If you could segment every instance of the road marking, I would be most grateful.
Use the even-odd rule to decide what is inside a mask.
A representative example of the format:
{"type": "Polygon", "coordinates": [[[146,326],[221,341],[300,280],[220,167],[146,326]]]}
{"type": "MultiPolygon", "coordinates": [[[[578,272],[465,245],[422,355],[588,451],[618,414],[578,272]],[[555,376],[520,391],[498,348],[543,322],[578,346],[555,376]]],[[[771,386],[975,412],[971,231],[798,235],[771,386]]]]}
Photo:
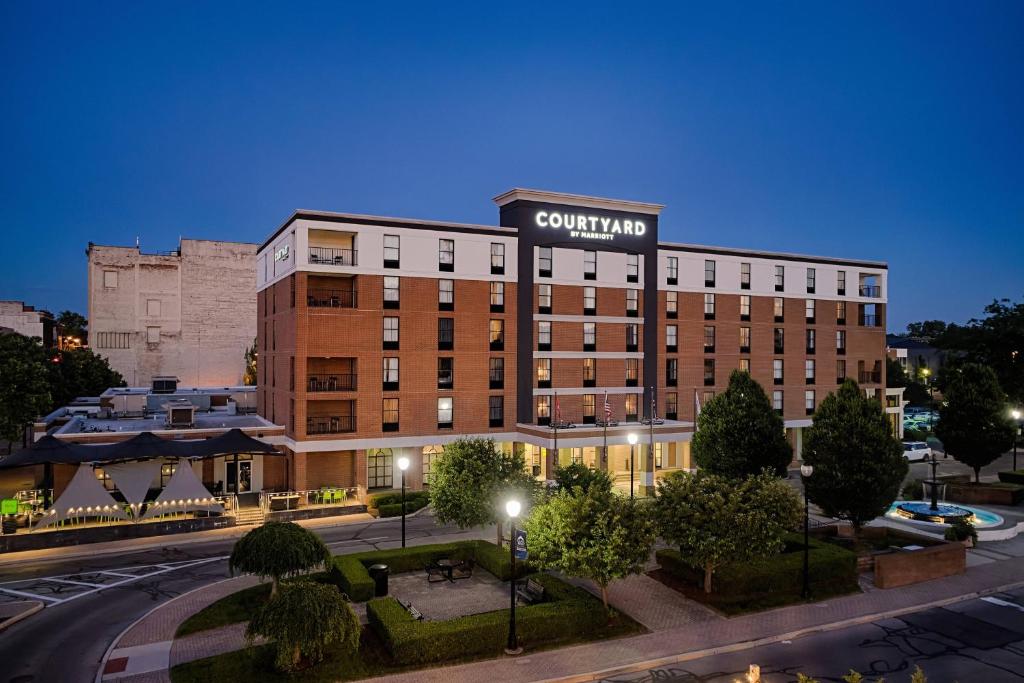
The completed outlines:
{"type": "Polygon", "coordinates": [[[84,586],[95,588],[105,587],[108,584],[99,584],[70,580],[55,577],[46,579],[46,580],[61,583],[84,586]]]}
{"type": "Polygon", "coordinates": [[[113,576],[117,576],[125,578],[135,578],[138,574],[131,574],[123,573],[115,571],[107,570],[103,570],[96,573],[108,574],[113,576]]]}
{"type": "Polygon", "coordinates": [[[1024,612],[1024,607],[1013,602],[1008,601],[993,597],[982,597],[981,600],[997,606],[1008,607],[1024,612]]]}
{"type": "Polygon", "coordinates": [[[56,604],[63,603],[66,599],[60,598],[55,598],[51,596],[29,593],[7,588],[0,587],[0,591],[22,597],[27,597],[33,599],[37,599],[51,601],[56,604]]]}

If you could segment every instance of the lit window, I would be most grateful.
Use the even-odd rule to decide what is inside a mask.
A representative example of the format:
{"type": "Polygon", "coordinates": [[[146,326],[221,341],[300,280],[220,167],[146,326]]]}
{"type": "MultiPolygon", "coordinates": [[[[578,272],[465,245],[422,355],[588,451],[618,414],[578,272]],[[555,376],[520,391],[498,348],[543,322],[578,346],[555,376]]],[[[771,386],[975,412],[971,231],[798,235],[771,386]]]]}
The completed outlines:
{"type": "Polygon", "coordinates": [[[586,423],[591,424],[595,422],[596,414],[596,395],[592,394],[583,394],[583,422],[586,423]]]}
{"type": "Polygon", "coordinates": [[[846,301],[837,301],[836,304],[836,312],[837,324],[845,324],[846,316],[846,301]]]}
{"type": "Polygon", "coordinates": [[[741,352],[749,352],[751,344],[751,327],[740,327],[740,342],[741,352]]]}
{"type": "Polygon", "coordinates": [[[746,320],[750,320],[751,310],[751,299],[750,295],[740,295],[740,311],[741,319],[746,320]]]}
{"type": "Polygon", "coordinates": [[[490,303],[491,307],[504,307],[504,282],[490,282],[490,303]]]}
{"type": "Polygon", "coordinates": [[[551,396],[537,396],[536,407],[538,420],[546,421],[550,420],[550,416],[551,396]]]}
{"type": "Polygon", "coordinates": [[[537,375],[538,387],[549,387],[551,379],[551,358],[540,358],[536,360],[537,375]]]}
{"type": "Polygon", "coordinates": [[[625,412],[627,421],[636,421],[638,414],[637,410],[638,402],[638,396],[635,394],[625,394],[625,412]]]}
{"type": "Polygon", "coordinates": [[[639,360],[635,358],[629,358],[625,360],[625,377],[627,386],[636,386],[639,376],[639,360]]]}
{"type": "Polygon", "coordinates": [[[739,369],[741,372],[750,373],[750,358],[741,358],[739,362],[739,369]]]}
{"type": "Polygon", "coordinates": [[[784,299],[780,297],[775,297],[773,305],[773,314],[776,322],[782,322],[784,318],[784,299]]]}
{"type": "Polygon", "coordinates": [[[596,381],[596,359],[592,358],[585,358],[583,361],[583,379],[586,386],[593,386],[596,381]]]}
{"type": "Polygon", "coordinates": [[[492,350],[501,350],[504,342],[504,321],[499,319],[491,319],[489,325],[489,335],[490,345],[492,350]]]}
{"type": "Polygon", "coordinates": [[[384,398],[382,406],[382,419],[385,426],[393,426],[397,427],[399,423],[399,399],[395,398],[384,398]]]}
{"type": "Polygon", "coordinates": [[[437,421],[439,427],[448,427],[452,426],[453,420],[453,399],[450,397],[442,397],[437,399],[437,421]]]}
{"type": "Polygon", "coordinates": [[[678,309],[678,293],[674,291],[670,291],[666,293],[666,312],[671,316],[676,316],[678,309]]]}

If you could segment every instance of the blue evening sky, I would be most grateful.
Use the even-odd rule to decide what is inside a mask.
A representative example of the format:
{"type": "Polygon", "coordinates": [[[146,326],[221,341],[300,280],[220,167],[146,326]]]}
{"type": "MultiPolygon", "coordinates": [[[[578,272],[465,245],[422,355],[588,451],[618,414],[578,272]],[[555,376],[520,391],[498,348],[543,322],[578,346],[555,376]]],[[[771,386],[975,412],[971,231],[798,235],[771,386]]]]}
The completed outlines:
{"type": "Polygon", "coordinates": [[[295,207],[496,224],[493,196],[515,185],[665,203],[660,238],[667,240],[885,260],[891,264],[889,329],[923,318],[967,320],[994,297],[1024,296],[1024,2],[684,3],[363,3],[23,2],[0,3],[0,223],[7,256],[0,272],[0,295],[55,310],[86,310],[86,243],[133,244],[138,235],[145,250],[173,249],[179,236],[261,242],[295,207]]]}

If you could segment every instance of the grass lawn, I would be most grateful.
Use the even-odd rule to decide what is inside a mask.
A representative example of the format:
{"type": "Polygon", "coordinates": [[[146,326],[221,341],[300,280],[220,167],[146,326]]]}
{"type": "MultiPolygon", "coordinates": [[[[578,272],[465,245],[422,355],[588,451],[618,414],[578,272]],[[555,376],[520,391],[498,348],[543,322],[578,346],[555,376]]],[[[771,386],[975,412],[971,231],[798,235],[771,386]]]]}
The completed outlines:
{"type": "Polygon", "coordinates": [[[271,584],[266,582],[229,595],[213,603],[190,617],[180,625],[175,635],[180,638],[197,632],[251,620],[259,608],[270,596],[271,584]]]}
{"type": "MultiPolygon", "coordinates": [[[[397,666],[391,663],[389,653],[371,629],[364,627],[359,652],[356,656],[330,656],[318,665],[304,672],[288,675],[278,673],[273,670],[273,648],[268,644],[175,666],[170,671],[172,683],[206,683],[210,681],[225,681],[244,680],[251,683],[266,681],[299,681],[306,683],[355,680],[404,672],[418,668],[397,666]]],[[[585,642],[636,635],[647,632],[644,627],[623,614],[619,614],[607,627],[588,636],[547,643],[542,647],[526,648],[526,654],[585,642]]],[[[456,658],[437,664],[445,666],[491,658],[483,656],[456,658]]]]}

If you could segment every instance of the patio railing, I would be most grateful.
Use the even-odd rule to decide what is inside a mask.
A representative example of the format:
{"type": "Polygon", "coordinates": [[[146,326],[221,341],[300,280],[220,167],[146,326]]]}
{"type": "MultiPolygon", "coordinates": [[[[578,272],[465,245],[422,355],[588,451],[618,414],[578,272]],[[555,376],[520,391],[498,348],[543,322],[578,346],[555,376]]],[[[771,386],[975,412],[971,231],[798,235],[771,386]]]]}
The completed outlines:
{"type": "Polygon", "coordinates": [[[264,513],[314,507],[346,505],[361,505],[362,496],[359,487],[326,487],[319,489],[297,491],[275,492],[260,492],[259,505],[264,513]]]}

